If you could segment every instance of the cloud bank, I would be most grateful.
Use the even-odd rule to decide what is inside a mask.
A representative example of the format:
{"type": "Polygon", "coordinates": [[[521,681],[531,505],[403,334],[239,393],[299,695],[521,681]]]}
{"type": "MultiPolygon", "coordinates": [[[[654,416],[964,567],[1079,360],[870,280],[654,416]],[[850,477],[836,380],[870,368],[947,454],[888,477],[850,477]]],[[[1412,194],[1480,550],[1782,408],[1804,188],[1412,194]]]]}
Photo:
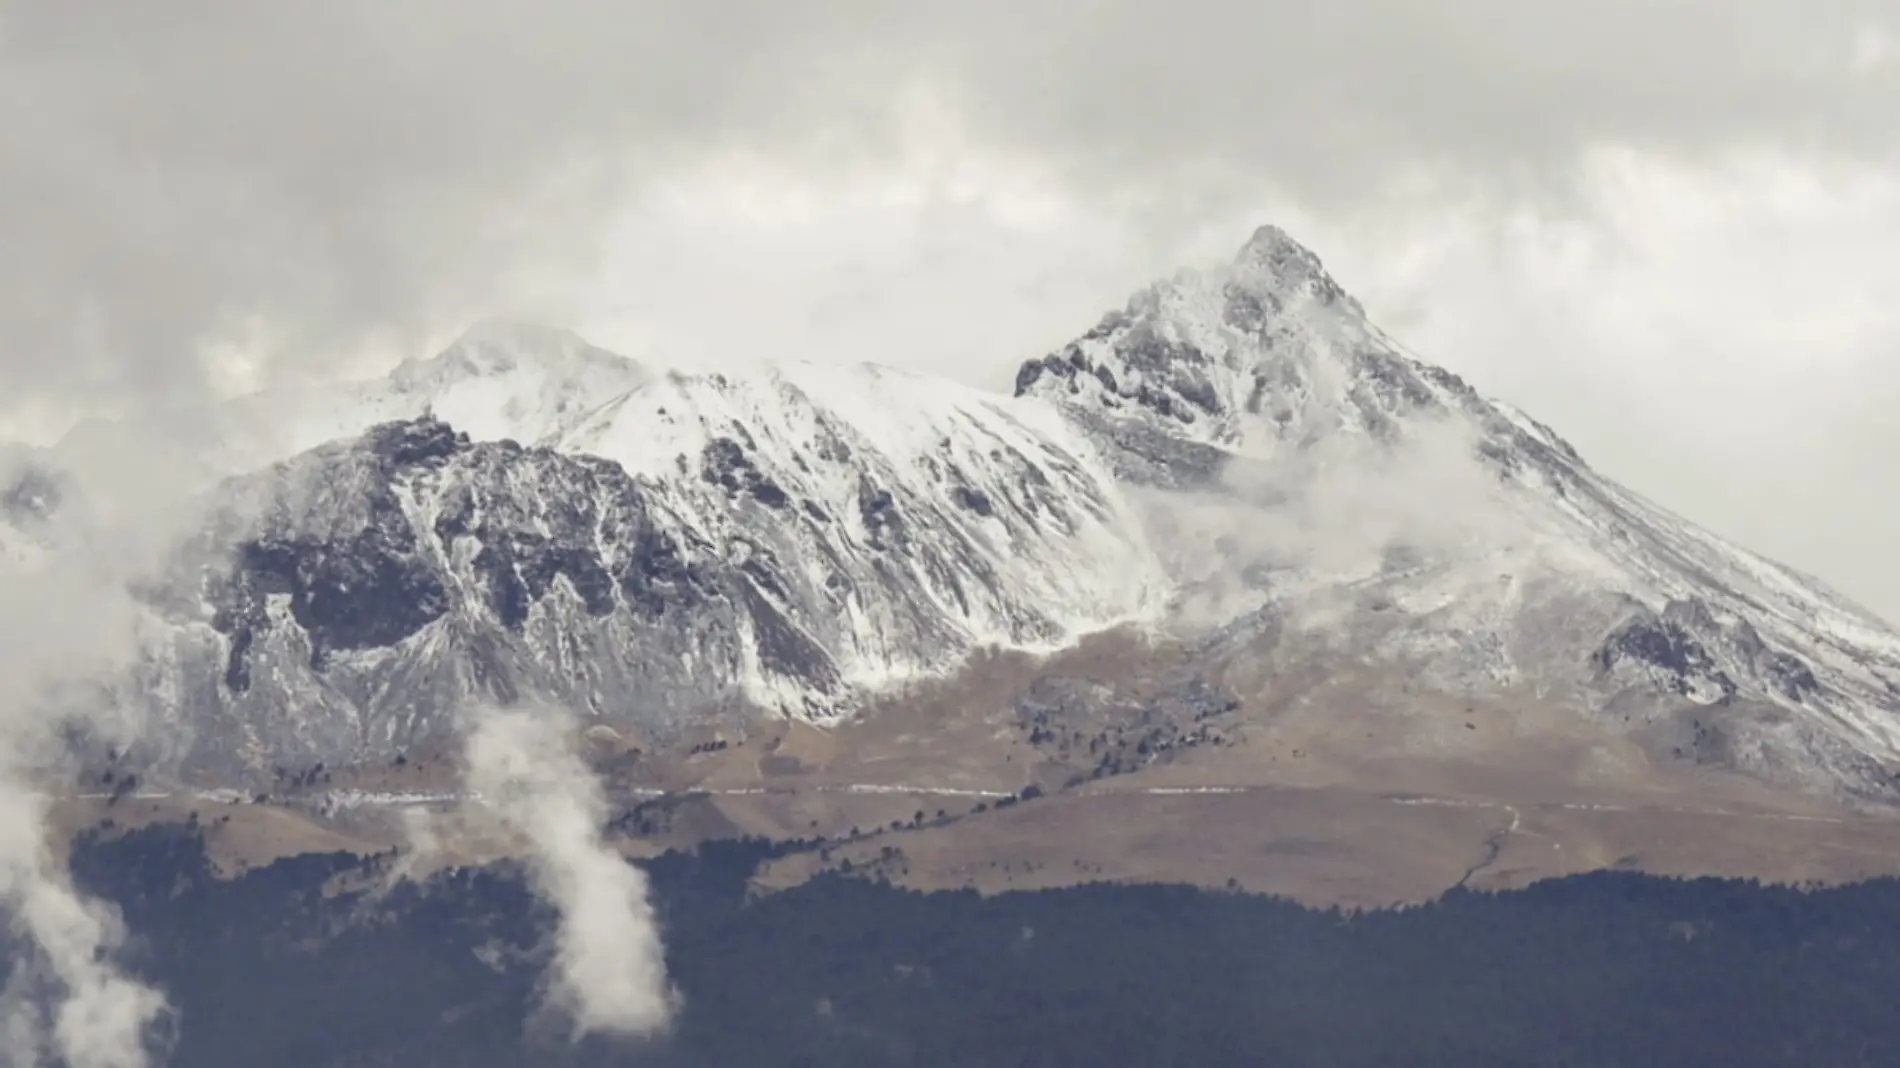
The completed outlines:
{"type": "Polygon", "coordinates": [[[186,0],[160,10],[129,0],[0,0],[0,98],[13,118],[0,138],[0,353],[16,407],[90,406],[217,381],[328,368],[362,345],[414,341],[442,318],[463,319],[551,278],[586,276],[617,211],[714,161],[728,174],[773,164],[825,181],[923,163],[942,170],[950,144],[1026,160],[1072,197],[1091,200],[1168,242],[1266,187],[1331,212],[1349,212],[1425,181],[1451,193],[1561,191],[1585,151],[1609,143],[1686,158],[1764,147],[1887,161],[1900,146],[1889,108],[1900,81],[1890,3],[1842,0],[1822,16],[1794,0],[1562,3],[1557,0],[1355,0],[1331,5],[1195,0],[1164,8],[1134,0],[893,6],[862,1],[602,4],[578,0],[423,0],[262,6],[229,0],[186,0]]]}
{"type": "Polygon", "coordinates": [[[1886,0],[1659,0],[1343,0],[1339,3],[1097,0],[894,5],[856,1],[598,4],[587,0],[343,0],[314,6],[183,0],[159,12],[134,0],[0,1],[0,233],[0,431],[52,437],[78,413],[122,409],[143,395],[225,390],[394,362],[493,312],[551,319],[615,347],[649,339],[692,361],[756,354],[890,361],[1005,385],[1016,362],[1063,344],[1138,285],[1276,221],[1319,250],[1377,318],[1435,359],[1555,424],[1607,470],[1727,532],[1900,611],[1900,574],[1885,562],[1900,520],[1867,457],[1891,449],[1900,281],[1887,250],[1898,236],[1900,17],[1886,0]],[[1659,438],[1674,462],[1649,464],[1659,438]]]}
{"type": "Polygon", "coordinates": [[[69,787],[74,778],[64,740],[73,729],[119,747],[135,738],[139,725],[133,713],[115,703],[101,682],[135,661],[139,643],[139,616],[124,583],[136,538],[89,539],[76,520],[55,518],[41,535],[63,541],[69,551],[0,566],[0,906],[25,944],[9,986],[8,1021],[0,1033],[6,1064],[26,1067],[56,1062],[72,1068],[142,1068],[151,1063],[171,1015],[163,994],[121,970],[113,958],[125,934],[115,909],[81,894],[55,859],[45,793],[69,787]]]}

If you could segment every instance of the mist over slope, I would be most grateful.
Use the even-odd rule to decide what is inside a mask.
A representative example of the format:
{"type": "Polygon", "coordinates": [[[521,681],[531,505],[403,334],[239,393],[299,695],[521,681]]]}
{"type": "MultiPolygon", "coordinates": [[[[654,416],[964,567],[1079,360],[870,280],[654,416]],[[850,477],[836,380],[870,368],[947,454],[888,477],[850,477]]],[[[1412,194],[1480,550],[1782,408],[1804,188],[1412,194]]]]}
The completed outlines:
{"type": "Polygon", "coordinates": [[[150,663],[151,688],[174,696],[152,709],[193,741],[165,758],[213,776],[239,774],[258,759],[303,765],[378,760],[442,735],[459,705],[537,695],[663,741],[694,727],[756,712],[827,722],[849,713],[863,696],[950,671],[980,646],[1055,650],[1092,630],[1155,617],[1166,588],[1134,515],[1094,453],[1042,410],[876,368],[782,368],[754,383],[670,375],[608,401],[542,446],[475,440],[434,414],[388,423],[222,484],[211,524],[185,551],[155,609],[173,625],[174,642],[150,663]]]}
{"type": "MultiPolygon", "coordinates": [[[[550,700],[662,749],[698,732],[779,719],[834,726],[919,685],[954,685],[971,654],[991,648],[1050,653],[1115,627],[1196,650],[1201,673],[1242,671],[1257,700],[1306,666],[1343,662],[1441,695],[1557,707],[1664,760],[1736,769],[1771,782],[1848,799],[1886,800],[1900,759],[1900,635],[1822,584],[1726,542],[1604,478],[1553,430],[1407,353],[1285,232],[1263,227],[1228,264],[1156,282],[1059,352],[1024,364],[1012,398],[875,366],[766,365],[745,374],[686,374],[624,360],[558,330],[485,324],[433,359],[406,363],[385,379],[294,397],[254,396],[229,405],[201,460],[209,518],[143,598],[167,632],[135,687],[158,724],[148,758],[203,782],[236,781],[274,765],[372,764],[444,736],[450,709],[471,701],[550,700]]],[[[102,451],[110,429],[96,425],[49,455],[102,451]]],[[[7,546],[29,543],[30,515],[10,525],[7,546]]]]}
{"type": "Polygon", "coordinates": [[[1415,671],[1442,693],[1529,693],[1648,734],[1660,747],[1776,778],[1884,797],[1900,764],[1900,636],[1885,622],[1812,579],[1727,542],[1601,476],[1551,428],[1405,352],[1282,230],[1260,229],[1225,270],[1186,272],[1145,290],[1058,354],[1024,365],[1016,392],[1056,402],[1136,484],[1186,491],[1148,496],[1194,573],[1182,577],[1234,611],[1251,599],[1259,612],[1365,663],[1415,671]]]}

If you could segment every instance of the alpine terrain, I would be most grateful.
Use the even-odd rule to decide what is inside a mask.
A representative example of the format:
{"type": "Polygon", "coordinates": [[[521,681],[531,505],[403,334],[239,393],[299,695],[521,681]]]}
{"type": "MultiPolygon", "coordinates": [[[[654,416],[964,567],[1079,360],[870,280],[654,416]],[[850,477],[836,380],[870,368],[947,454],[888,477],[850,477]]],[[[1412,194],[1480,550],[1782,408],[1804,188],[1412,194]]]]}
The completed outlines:
{"type": "MultiPolygon", "coordinates": [[[[148,637],[118,685],[148,722],[135,750],[90,753],[89,777],[133,766],[152,798],[230,789],[336,821],[347,811],[451,794],[457,715],[475,703],[551,702],[577,710],[625,808],[621,831],[660,842],[730,832],[833,836],[845,845],[778,865],[790,881],[845,858],[918,883],[1049,882],[1136,875],[1144,854],[1161,870],[1217,837],[1220,873],[1308,871],[1314,896],[1403,896],[1473,879],[1629,863],[1682,870],[1734,869],[1736,836],[1805,851],[1773,875],[1839,875],[1873,855],[1840,835],[1884,834],[1900,765],[1900,633],[1816,580],[1733,545],[1605,478],[1549,427],[1405,352],[1290,236],[1262,227],[1228,264],[1154,283],[1060,351],[1023,364],[1010,397],[890,368],[783,363],[742,374],[689,374],[618,357],[561,331],[491,322],[378,381],[250,396],[202,414],[175,468],[194,521],[135,590],[148,637]],[[1371,854],[1416,864],[1418,880],[1340,891],[1371,854]]],[[[46,516],[81,503],[83,484],[61,474],[137,429],[99,421],[12,469],[0,554],[26,569],[61,551],[46,516]]]]}

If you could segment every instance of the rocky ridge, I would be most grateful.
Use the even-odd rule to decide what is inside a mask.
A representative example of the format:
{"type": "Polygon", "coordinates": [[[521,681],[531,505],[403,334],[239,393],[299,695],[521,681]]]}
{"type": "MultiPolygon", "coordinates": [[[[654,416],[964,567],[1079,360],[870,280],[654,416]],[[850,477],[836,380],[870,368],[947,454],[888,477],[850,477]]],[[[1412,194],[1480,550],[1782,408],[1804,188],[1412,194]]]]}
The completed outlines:
{"type": "MultiPolygon", "coordinates": [[[[204,779],[237,778],[281,764],[378,762],[453,730],[455,709],[480,700],[555,699],[656,746],[710,725],[778,718],[834,725],[913,685],[950,682],[976,650],[1060,651],[1088,634],[1130,626],[1192,661],[1183,679],[1220,677],[1262,693],[1316,662],[1381,669],[1439,694],[1547,703],[1645,744],[1661,759],[1738,769],[1761,779],[1849,799],[1886,800],[1900,755],[1900,635],[1811,578],[1727,543],[1603,477],[1554,431],[1404,350],[1288,235],[1263,227],[1228,265],[1156,282],[1061,351],[1025,364],[1008,398],[886,368],[777,364],[746,375],[687,375],[625,361],[560,332],[484,327],[438,357],[303,403],[300,427],[328,427],[335,439],[311,449],[293,434],[272,467],[232,476],[210,493],[212,519],[148,598],[167,636],[140,674],[161,764],[204,779]]],[[[1073,717],[1093,685],[1050,682],[1021,698],[1020,717],[1073,717]]],[[[1200,730],[1162,700],[1139,720],[1172,747],[1200,730]]],[[[293,403],[279,396],[243,401],[256,413],[293,403]]]]}

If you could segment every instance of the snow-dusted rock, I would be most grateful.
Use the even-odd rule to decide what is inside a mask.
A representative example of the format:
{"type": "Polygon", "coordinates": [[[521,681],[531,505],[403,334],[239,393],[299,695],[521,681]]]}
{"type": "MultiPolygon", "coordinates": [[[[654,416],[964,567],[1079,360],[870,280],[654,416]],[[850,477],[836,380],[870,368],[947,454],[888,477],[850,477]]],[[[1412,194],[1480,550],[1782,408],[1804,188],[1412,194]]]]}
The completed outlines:
{"type": "Polygon", "coordinates": [[[409,361],[384,379],[226,404],[198,440],[207,473],[246,472],[211,491],[213,519],[148,596],[168,635],[140,680],[167,762],[215,778],[282,765],[378,760],[447,731],[466,702],[535,695],[658,739],[726,715],[767,714],[831,723],[897,686],[950,675],[979,647],[1051,650],[1124,622],[1175,634],[1214,667],[1249,657],[1263,682],[1319,650],[1447,694],[1530,695],[1651,741],[1664,756],[1716,762],[1823,792],[1886,797],[1900,762],[1900,635],[1823,584],[1726,542],[1603,477],[1551,429],[1405,352],[1284,232],[1263,227],[1229,264],[1157,282],[1058,353],[1024,364],[1012,398],[878,366],[767,365],[746,374],[685,374],[626,360],[561,331],[486,323],[431,360],[409,361]]]}
{"type": "Polygon", "coordinates": [[[387,423],[224,485],[216,523],[187,548],[163,605],[176,636],[152,668],[173,700],[151,710],[181,740],[169,756],[210,776],[250,767],[378,760],[446,731],[468,702],[540,695],[660,738],[742,708],[824,722],[852,713],[867,697],[951,671],[979,646],[1058,649],[1090,631],[1156,617],[1167,587],[1117,486],[1086,445],[1045,409],[877,368],[786,367],[743,381],[673,375],[609,400],[543,448],[474,440],[434,415],[387,423]]]}
{"type": "Polygon", "coordinates": [[[1142,292],[1065,350],[1023,367],[1016,392],[1058,403],[1136,483],[1170,487],[1156,512],[1192,570],[1176,569],[1185,605],[1212,589],[1231,610],[1256,609],[1302,629],[1332,631],[1335,646],[1367,660],[1401,662],[1447,692],[1525,688],[1570,701],[1580,714],[1614,717],[1637,729],[1681,729],[1684,753],[1723,731],[1722,759],[1813,784],[1884,794],[1900,761],[1900,634],[1814,579],[1729,543],[1602,476],[1552,430],[1506,404],[1486,399],[1453,374],[1413,358],[1372,324],[1308,251],[1270,226],[1259,230],[1226,269],[1185,272],[1142,292]],[[1210,514],[1198,527],[1193,523],[1187,500],[1210,514]]]}

